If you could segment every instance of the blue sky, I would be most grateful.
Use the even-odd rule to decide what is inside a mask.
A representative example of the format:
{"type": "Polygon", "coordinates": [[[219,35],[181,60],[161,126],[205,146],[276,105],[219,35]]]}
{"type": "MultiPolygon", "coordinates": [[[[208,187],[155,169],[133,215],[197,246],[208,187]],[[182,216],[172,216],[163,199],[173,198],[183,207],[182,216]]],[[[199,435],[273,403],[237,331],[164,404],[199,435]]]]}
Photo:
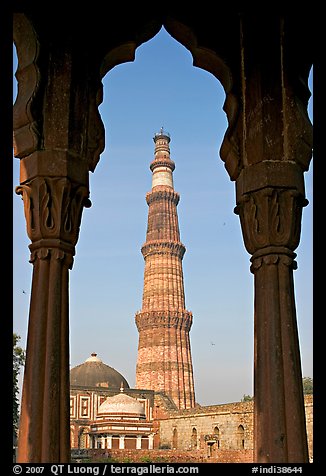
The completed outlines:
{"type": "MultiPolygon", "coordinates": [[[[171,134],[171,157],[175,162],[174,185],[180,196],[178,211],[181,239],[187,249],[183,262],[186,308],[193,312],[193,324],[190,335],[195,384],[196,400],[203,405],[238,401],[246,394],[253,395],[253,276],[250,272],[250,256],[244,248],[239,219],[233,212],[235,205],[235,183],[231,182],[218,153],[228,123],[222,108],[225,97],[222,86],[213,75],[192,65],[192,54],[162,29],[155,37],[137,49],[135,61],[117,66],[103,78],[104,98],[100,111],[106,130],[106,145],[94,174],[90,174],[90,197],[93,207],[84,210],[74,266],[70,274],[70,339],[71,367],[81,364],[94,351],[107,364],[115,368],[125,376],[132,388],[135,384],[138,333],[134,320],[135,313],[142,305],[144,262],[140,249],[146,238],[148,207],[145,200],[146,192],[151,189],[151,173],[149,166],[154,154],[153,136],[162,127],[171,134]]],[[[298,270],[294,272],[296,302],[303,375],[313,377],[312,344],[312,210],[312,166],[305,176],[308,205],[303,211],[301,242],[297,250],[298,270]]],[[[32,273],[21,197],[14,195],[14,267],[14,331],[21,336],[20,346],[26,347],[29,301],[32,273]]],[[[14,159],[14,188],[19,182],[19,159],[14,159]]],[[[309,113],[312,119],[312,103],[310,99],[309,113]]],[[[309,80],[312,91],[312,72],[309,80]]]]}

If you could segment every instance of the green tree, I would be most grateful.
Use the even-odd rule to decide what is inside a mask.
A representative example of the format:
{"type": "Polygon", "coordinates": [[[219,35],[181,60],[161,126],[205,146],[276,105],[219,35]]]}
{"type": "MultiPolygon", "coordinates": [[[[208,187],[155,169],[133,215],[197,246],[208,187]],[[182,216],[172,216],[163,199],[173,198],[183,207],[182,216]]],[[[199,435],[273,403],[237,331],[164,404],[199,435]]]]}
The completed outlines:
{"type": "Polygon", "coordinates": [[[253,399],[253,397],[249,395],[244,394],[242,399],[241,402],[243,402],[252,401],[253,399]]]}
{"type": "Polygon", "coordinates": [[[19,392],[18,379],[21,367],[25,364],[25,352],[22,348],[17,345],[21,337],[14,333],[13,334],[13,427],[14,435],[17,436],[19,417],[19,401],[18,396],[19,392]]]}
{"type": "Polygon", "coordinates": [[[303,391],[304,395],[309,394],[313,394],[313,379],[310,377],[303,377],[302,381],[303,383],[303,391]]]}

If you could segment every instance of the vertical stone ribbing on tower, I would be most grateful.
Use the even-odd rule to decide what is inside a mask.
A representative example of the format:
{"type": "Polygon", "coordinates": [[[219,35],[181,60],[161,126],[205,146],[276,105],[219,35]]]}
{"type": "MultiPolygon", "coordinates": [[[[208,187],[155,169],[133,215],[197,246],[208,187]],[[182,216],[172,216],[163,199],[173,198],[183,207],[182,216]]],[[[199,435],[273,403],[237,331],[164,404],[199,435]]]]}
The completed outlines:
{"type": "Polygon", "coordinates": [[[154,136],[155,148],[155,156],[150,166],[152,173],[152,190],[146,194],[146,200],[149,207],[146,240],[141,249],[145,262],[143,298],[141,311],[137,312],[135,318],[139,334],[138,357],[136,371],[136,388],[151,389],[155,391],[161,391],[169,395],[180,409],[191,408],[195,406],[195,398],[189,333],[192,323],[192,313],[185,309],[185,300],[182,265],[185,248],[180,239],[177,211],[177,207],[179,200],[179,194],[174,191],[173,178],[174,162],[170,159],[169,134],[162,130],[154,136]]]}

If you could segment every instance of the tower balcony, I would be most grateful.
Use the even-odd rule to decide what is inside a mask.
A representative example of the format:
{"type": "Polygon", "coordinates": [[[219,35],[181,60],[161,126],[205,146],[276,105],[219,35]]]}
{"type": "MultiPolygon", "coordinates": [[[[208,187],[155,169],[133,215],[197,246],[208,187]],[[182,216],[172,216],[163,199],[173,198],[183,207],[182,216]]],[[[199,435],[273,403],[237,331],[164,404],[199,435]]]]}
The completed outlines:
{"type": "Polygon", "coordinates": [[[157,140],[163,138],[168,141],[169,144],[170,140],[170,134],[168,132],[164,131],[163,126],[160,131],[160,132],[155,133],[154,137],[153,138],[154,142],[156,143],[157,140]]]}
{"type": "Polygon", "coordinates": [[[171,310],[139,311],[135,314],[135,318],[136,324],[138,331],[146,329],[163,328],[171,328],[182,329],[188,333],[192,325],[193,316],[191,311],[185,310],[171,310]]]}
{"type": "Polygon", "coordinates": [[[144,244],[141,249],[144,258],[150,255],[155,254],[163,254],[174,255],[181,259],[182,259],[186,250],[185,246],[179,242],[154,240],[156,241],[149,241],[144,244]]]}

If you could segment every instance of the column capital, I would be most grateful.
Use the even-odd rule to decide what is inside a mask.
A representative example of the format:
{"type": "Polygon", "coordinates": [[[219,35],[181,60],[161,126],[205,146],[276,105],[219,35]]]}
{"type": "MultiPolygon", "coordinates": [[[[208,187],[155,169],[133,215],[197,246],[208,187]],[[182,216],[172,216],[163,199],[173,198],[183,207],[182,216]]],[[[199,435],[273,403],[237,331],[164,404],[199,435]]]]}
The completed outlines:
{"type": "Polygon", "coordinates": [[[78,238],[82,212],[83,207],[89,207],[91,203],[88,197],[89,193],[87,186],[74,183],[65,177],[36,177],[36,178],[22,185],[16,187],[16,193],[22,196],[24,203],[24,210],[28,235],[32,242],[30,246],[31,254],[31,263],[37,257],[44,259],[50,254],[60,259],[65,255],[69,254],[72,257],[75,253],[75,248],[78,238]]]}
{"type": "Polygon", "coordinates": [[[242,195],[237,204],[234,210],[240,217],[241,226],[245,245],[247,250],[250,254],[255,255],[259,250],[261,254],[273,253],[273,246],[279,251],[281,246],[283,250],[288,249],[287,254],[291,253],[298,245],[300,240],[302,208],[309,203],[300,192],[296,188],[273,187],[266,187],[261,189],[242,195]]]}

